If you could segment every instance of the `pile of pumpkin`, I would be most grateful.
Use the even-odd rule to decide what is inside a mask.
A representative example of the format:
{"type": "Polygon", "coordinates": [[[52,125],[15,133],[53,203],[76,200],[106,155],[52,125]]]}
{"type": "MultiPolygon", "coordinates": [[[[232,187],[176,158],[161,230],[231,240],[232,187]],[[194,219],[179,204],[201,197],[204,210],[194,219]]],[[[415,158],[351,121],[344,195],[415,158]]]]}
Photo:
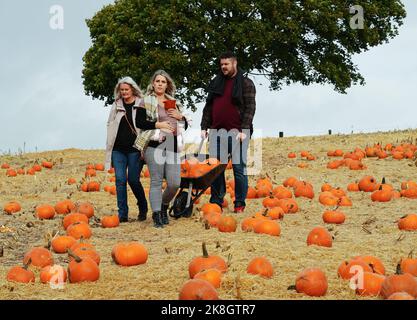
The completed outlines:
{"type": "MultiPolygon", "coordinates": [[[[66,282],[68,276],[70,282],[75,283],[87,281],[95,281],[99,279],[100,273],[99,265],[101,260],[100,256],[92,244],[85,241],[91,239],[92,233],[88,220],[94,216],[94,208],[89,202],[76,205],[70,200],[59,201],[55,206],[49,205],[40,205],[35,208],[36,216],[40,219],[52,219],[56,214],[63,215],[62,225],[67,235],[55,234],[46,247],[35,247],[26,253],[23,260],[23,266],[15,266],[10,269],[7,275],[7,280],[26,283],[35,281],[35,273],[29,269],[30,266],[40,271],[40,282],[58,286],[66,282]],[[55,265],[51,250],[57,254],[69,254],[68,275],[65,268],[59,265],[55,265]]],[[[115,244],[111,253],[113,260],[118,264],[124,266],[131,266],[146,263],[148,256],[147,249],[141,244],[137,242],[115,244]]],[[[102,228],[118,227],[119,223],[118,215],[106,216],[101,219],[102,228]]],[[[7,214],[13,214],[21,210],[20,204],[14,201],[5,205],[4,210],[7,214]]]]}
{"type": "Polygon", "coordinates": [[[213,169],[220,164],[219,160],[215,158],[209,158],[205,160],[200,161],[196,158],[188,158],[190,159],[186,159],[181,162],[181,177],[188,178],[196,178],[200,177],[204,175],[213,169]]]}
{"type": "Polygon", "coordinates": [[[6,169],[6,176],[11,177],[15,177],[18,175],[35,175],[37,171],[38,172],[42,171],[42,168],[52,169],[55,164],[56,163],[50,160],[43,160],[40,165],[36,160],[34,164],[31,168],[25,170],[24,167],[22,167],[16,170],[16,169],[11,168],[9,164],[8,163],[4,163],[1,165],[1,169],[6,169]]]}
{"type": "Polygon", "coordinates": [[[367,145],[363,150],[356,147],[354,151],[345,153],[340,149],[328,151],[327,155],[330,157],[344,157],[340,160],[336,160],[332,161],[327,164],[327,168],[332,169],[337,169],[343,166],[345,166],[352,170],[363,170],[367,168],[362,162],[362,158],[373,158],[384,159],[390,156],[394,159],[398,160],[405,159],[412,159],[416,156],[417,146],[413,144],[409,143],[402,143],[401,145],[393,147],[393,144],[387,144],[384,148],[378,143],[371,147],[367,145]]]}
{"type": "MultiPolygon", "coordinates": [[[[222,275],[228,271],[228,265],[222,257],[215,255],[209,255],[205,243],[203,242],[202,247],[203,251],[203,255],[195,258],[190,262],[188,268],[190,280],[186,281],[180,290],[179,297],[180,300],[215,300],[219,299],[217,289],[221,287],[222,275]]],[[[272,265],[266,257],[254,257],[249,263],[246,270],[247,274],[258,275],[267,278],[272,278],[274,271],[272,265]]]]}

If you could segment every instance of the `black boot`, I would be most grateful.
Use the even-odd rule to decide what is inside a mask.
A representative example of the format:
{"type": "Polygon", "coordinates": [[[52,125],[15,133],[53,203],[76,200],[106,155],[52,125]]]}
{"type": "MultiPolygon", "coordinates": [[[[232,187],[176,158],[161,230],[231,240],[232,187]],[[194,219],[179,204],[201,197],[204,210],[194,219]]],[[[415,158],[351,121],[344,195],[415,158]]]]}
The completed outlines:
{"type": "Polygon", "coordinates": [[[153,212],[152,216],[154,223],[154,227],[157,228],[162,228],[163,226],[162,220],[161,217],[161,212],[159,211],[157,212],[153,212]]]}
{"type": "Polygon", "coordinates": [[[144,212],[140,212],[138,216],[138,221],[145,221],[147,217],[147,213],[145,210],[144,212]]]}
{"type": "Polygon", "coordinates": [[[168,225],[169,223],[168,212],[169,204],[162,204],[161,207],[161,216],[162,222],[164,225],[168,225]]]}

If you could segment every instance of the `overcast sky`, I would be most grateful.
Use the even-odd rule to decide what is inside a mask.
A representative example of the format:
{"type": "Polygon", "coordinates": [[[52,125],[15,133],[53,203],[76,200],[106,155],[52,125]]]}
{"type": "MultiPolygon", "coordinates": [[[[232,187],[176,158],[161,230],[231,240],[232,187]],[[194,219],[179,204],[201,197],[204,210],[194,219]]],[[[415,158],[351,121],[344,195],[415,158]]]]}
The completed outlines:
{"type": "MultiPolygon", "coordinates": [[[[68,148],[105,149],[106,124],[109,108],[103,108],[104,102],[85,96],[81,77],[83,56],[92,43],[84,19],[90,18],[105,5],[115,2],[110,0],[0,0],[0,95],[1,101],[0,154],[10,151],[14,153],[26,143],[26,151],[54,150],[68,148]],[[50,26],[50,8],[54,5],[60,5],[64,10],[64,30],[53,30],[50,26]]],[[[277,136],[280,130],[287,135],[315,135],[327,133],[328,128],[341,133],[417,128],[417,47],[417,0],[404,0],[408,16],[400,30],[400,35],[387,44],[372,49],[354,59],[366,81],[366,85],[350,88],[347,95],[336,94],[331,86],[309,86],[292,85],[277,92],[269,91],[267,82],[261,78],[254,79],[257,89],[257,110],[254,122],[255,128],[262,130],[264,136],[277,136]]],[[[195,130],[199,130],[202,105],[198,105],[198,110],[193,116],[195,130]]],[[[189,131],[189,141],[197,132],[189,131]]]]}

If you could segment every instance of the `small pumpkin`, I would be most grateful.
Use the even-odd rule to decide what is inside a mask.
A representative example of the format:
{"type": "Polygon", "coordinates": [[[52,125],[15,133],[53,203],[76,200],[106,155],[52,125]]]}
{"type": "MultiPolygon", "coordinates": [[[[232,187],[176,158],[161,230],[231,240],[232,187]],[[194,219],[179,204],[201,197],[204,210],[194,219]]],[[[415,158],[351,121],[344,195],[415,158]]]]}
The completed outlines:
{"type": "Polygon", "coordinates": [[[179,296],[179,300],[219,300],[218,294],[214,286],[209,282],[205,280],[197,279],[192,279],[185,282],[180,291],[179,296]]]}
{"type": "Polygon", "coordinates": [[[343,212],[335,210],[328,210],[323,213],[322,218],[325,223],[334,224],[343,224],[345,221],[345,215],[343,212]]]}
{"type": "Polygon", "coordinates": [[[51,245],[54,252],[59,254],[62,253],[66,253],[68,249],[72,247],[76,242],[76,240],[74,237],[68,236],[57,236],[59,237],[55,237],[51,242],[51,245]]]}
{"type": "Polygon", "coordinates": [[[415,300],[415,298],[406,292],[397,292],[395,293],[394,293],[387,298],[387,300],[415,300]]]}
{"type": "Polygon", "coordinates": [[[377,183],[374,177],[370,176],[365,176],[360,180],[358,184],[360,191],[368,192],[372,192],[376,190],[377,188],[377,183]]]}
{"type": "Polygon", "coordinates": [[[362,279],[356,278],[356,294],[363,296],[379,296],[382,288],[382,285],[385,279],[385,276],[378,274],[370,272],[364,272],[363,275],[362,279]]]}
{"type": "Polygon", "coordinates": [[[148,257],[148,253],[146,247],[141,244],[137,242],[123,242],[114,246],[112,250],[112,257],[115,262],[120,265],[125,266],[132,266],[146,263],[148,257]]]}
{"type": "Polygon", "coordinates": [[[281,232],[281,230],[280,226],[276,221],[270,220],[261,220],[260,222],[256,224],[254,228],[254,232],[257,233],[267,234],[273,236],[279,236],[281,232]]]}
{"type": "Polygon", "coordinates": [[[314,296],[316,297],[323,296],[326,294],[328,287],[327,278],[324,272],[317,268],[307,268],[297,275],[296,280],[295,288],[298,293],[303,293],[309,296],[314,296]]]}
{"type": "Polygon", "coordinates": [[[223,258],[215,255],[209,255],[206,246],[205,242],[203,242],[202,247],[203,252],[203,256],[195,257],[190,263],[188,268],[189,272],[190,279],[193,279],[196,274],[204,270],[213,268],[217,269],[223,273],[227,271],[227,265],[223,258]]]}
{"type": "Polygon", "coordinates": [[[36,207],[36,214],[38,218],[43,219],[53,219],[55,215],[55,208],[52,206],[47,204],[43,204],[36,207]]]}
{"type": "MultiPolygon", "coordinates": [[[[93,248],[83,247],[79,247],[73,251],[70,249],[73,253],[75,255],[81,258],[87,257],[91,258],[98,266],[100,264],[101,258],[97,251],[93,248]]],[[[70,257],[70,260],[74,258],[72,257],[70,257]]]]}
{"type": "Polygon", "coordinates": [[[65,200],[58,202],[55,206],[55,212],[58,214],[64,214],[64,215],[69,213],[75,211],[76,207],[74,203],[70,200],[65,200]]]}
{"type": "Polygon", "coordinates": [[[65,216],[62,223],[65,230],[67,230],[68,227],[74,223],[79,222],[83,222],[88,224],[89,220],[87,216],[83,214],[75,212],[76,213],[71,213],[65,216]]]}
{"type": "Polygon", "coordinates": [[[23,261],[24,265],[29,264],[35,267],[42,268],[48,265],[52,265],[54,264],[54,260],[52,255],[50,251],[45,248],[41,247],[35,247],[27,252],[24,256],[23,261]]]}
{"type": "Polygon", "coordinates": [[[84,203],[79,204],[77,208],[77,212],[85,215],[89,218],[91,218],[94,214],[94,208],[92,204],[88,202],[84,202],[84,203]]]}
{"type": "Polygon", "coordinates": [[[76,239],[80,239],[82,236],[85,240],[86,239],[90,238],[92,235],[92,233],[91,229],[87,223],[83,222],[76,222],[72,224],[65,230],[67,231],[67,235],[70,236],[74,237],[76,239]]]}
{"type": "Polygon", "coordinates": [[[415,214],[409,214],[399,219],[398,224],[399,229],[402,230],[409,231],[413,231],[417,230],[417,215],[415,214]]]}
{"type": "Polygon", "coordinates": [[[35,282],[35,277],[34,273],[30,270],[28,270],[28,267],[30,263],[29,259],[28,263],[23,266],[24,267],[16,266],[12,267],[8,272],[6,278],[9,281],[13,282],[26,283],[35,282]]]}
{"type": "Polygon", "coordinates": [[[237,222],[235,218],[231,216],[221,216],[217,224],[217,227],[220,232],[235,232],[237,228],[237,222]]]}
{"type": "Polygon", "coordinates": [[[73,283],[88,282],[93,282],[98,280],[100,276],[100,270],[98,266],[94,260],[89,257],[84,257],[82,258],[75,255],[69,249],[68,253],[73,259],[69,262],[68,267],[69,282],[73,283]]]}
{"type": "Polygon", "coordinates": [[[4,209],[5,213],[10,214],[16,213],[20,211],[21,211],[21,205],[16,201],[11,201],[5,205],[3,209],[4,209]]]}
{"type": "Polygon", "coordinates": [[[409,294],[415,298],[417,298],[417,281],[415,277],[408,273],[403,274],[387,276],[384,281],[382,285],[381,294],[385,299],[389,297],[393,294],[397,292],[405,292],[409,294]]]}
{"type": "Polygon", "coordinates": [[[328,247],[332,247],[332,237],[326,228],[320,227],[315,227],[309,234],[307,238],[307,246],[314,245],[328,247]]]}
{"type": "Polygon", "coordinates": [[[41,269],[40,276],[41,283],[47,284],[45,283],[47,283],[55,285],[59,285],[65,283],[67,280],[67,276],[68,278],[67,272],[63,266],[59,265],[54,265],[50,266],[47,266],[41,269]]]}
{"type": "Polygon", "coordinates": [[[217,269],[211,268],[213,269],[208,269],[200,272],[195,275],[194,278],[195,279],[199,279],[207,281],[212,284],[215,288],[220,288],[221,284],[222,273],[217,269]]]}
{"type": "Polygon", "coordinates": [[[255,275],[259,275],[266,278],[271,278],[273,275],[274,271],[272,265],[269,261],[269,260],[264,257],[256,257],[249,262],[247,269],[247,273],[255,275]]]}
{"type": "Polygon", "coordinates": [[[101,223],[103,228],[113,228],[119,226],[119,218],[117,215],[113,215],[111,216],[105,216],[101,218],[101,223]]]}

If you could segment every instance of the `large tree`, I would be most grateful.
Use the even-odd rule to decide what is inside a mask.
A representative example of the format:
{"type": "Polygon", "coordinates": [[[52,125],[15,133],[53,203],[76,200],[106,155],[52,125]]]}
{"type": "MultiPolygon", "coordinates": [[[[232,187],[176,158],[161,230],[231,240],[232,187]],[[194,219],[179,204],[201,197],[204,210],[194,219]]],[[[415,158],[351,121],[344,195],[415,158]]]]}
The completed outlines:
{"type": "Polygon", "coordinates": [[[352,60],[352,56],[381,44],[396,36],[406,14],[403,4],[398,0],[358,0],[352,1],[334,0],[232,0],[226,1],[204,0],[116,0],[114,4],[106,6],[92,18],[87,20],[93,44],[84,57],[83,81],[86,93],[112,104],[114,85],[121,76],[130,75],[145,89],[153,72],[161,68],[171,74],[179,90],[177,96],[191,108],[204,97],[204,91],[213,75],[218,72],[218,55],[224,51],[233,50],[237,54],[240,66],[249,73],[265,75],[269,79],[271,90],[279,90],[282,86],[297,82],[307,85],[314,83],[331,83],[337,91],[343,93],[353,84],[364,84],[364,79],[352,60]],[[350,8],[359,4],[364,10],[364,23],[362,29],[352,28],[351,23],[356,17],[350,8]]]}

